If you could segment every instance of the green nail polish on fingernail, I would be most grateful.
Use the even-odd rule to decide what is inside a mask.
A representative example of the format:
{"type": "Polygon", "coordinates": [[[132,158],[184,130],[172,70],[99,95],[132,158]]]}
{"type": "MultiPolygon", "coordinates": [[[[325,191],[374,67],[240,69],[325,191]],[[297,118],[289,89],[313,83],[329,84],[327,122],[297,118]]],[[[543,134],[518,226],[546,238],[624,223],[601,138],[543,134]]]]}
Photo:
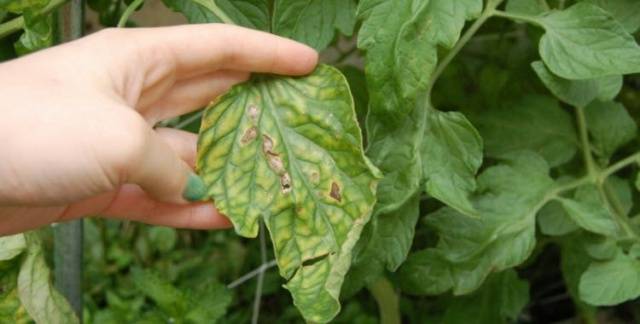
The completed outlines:
{"type": "Polygon", "coordinates": [[[197,201],[201,200],[205,198],[207,189],[205,184],[201,177],[193,173],[191,173],[188,178],[185,188],[182,195],[185,200],[190,201],[197,201]]]}

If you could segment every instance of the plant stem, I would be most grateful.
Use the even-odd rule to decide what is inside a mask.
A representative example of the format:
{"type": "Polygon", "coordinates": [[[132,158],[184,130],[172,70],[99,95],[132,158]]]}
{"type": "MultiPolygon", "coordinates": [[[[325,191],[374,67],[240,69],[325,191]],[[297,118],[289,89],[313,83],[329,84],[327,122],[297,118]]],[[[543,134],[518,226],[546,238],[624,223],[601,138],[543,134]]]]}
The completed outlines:
{"type": "Polygon", "coordinates": [[[526,15],[522,15],[498,10],[494,10],[493,13],[494,16],[501,17],[513,20],[519,20],[527,22],[542,27],[542,25],[539,20],[534,17],[526,15]]]}
{"type": "Polygon", "coordinates": [[[261,265],[255,269],[249,272],[227,285],[228,290],[229,289],[233,289],[239,286],[258,275],[265,272],[271,268],[276,266],[277,264],[276,260],[275,259],[261,265]]]}
{"type": "Polygon", "coordinates": [[[135,0],[126,8],[119,20],[117,26],[119,28],[125,27],[127,22],[129,18],[133,13],[136,10],[143,4],[144,0],[135,0]]]}
{"type": "MultiPolygon", "coordinates": [[[[258,273],[253,309],[252,318],[251,324],[257,324],[259,318],[262,290],[263,283],[264,279],[264,271],[258,273]]],[[[260,246],[261,260],[262,264],[267,264],[266,246],[266,242],[265,235],[266,229],[263,223],[261,221],[260,223],[259,238],[260,242],[260,246]]]]}
{"type": "Polygon", "coordinates": [[[587,170],[588,176],[592,179],[597,181],[597,177],[598,171],[597,169],[591,153],[591,146],[588,138],[588,134],[586,120],[583,107],[576,107],[576,117],[577,121],[583,156],[585,166],[587,170]]]}
{"type": "Polygon", "coordinates": [[[481,15],[469,28],[461,37],[454,47],[452,49],[438,65],[434,71],[427,87],[427,93],[431,93],[433,87],[446,68],[457,55],[460,51],[475,34],[480,28],[493,14],[497,5],[503,1],[490,1],[481,15]]]}
{"type": "MultiPolygon", "coordinates": [[[[24,28],[24,16],[20,16],[15,18],[4,23],[0,24],[0,39],[5,37],[24,28]]],[[[38,11],[37,15],[43,15],[49,13],[63,4],[69,0],[51,0],[51,2],[46,6],[38,11]]]]}
{"type": "Polygon", "coordinates": [[[601,172],[599,182],[604,182],[606,179],[608,177],[622,169],[634,163],[640,163],[640,151],[627,157],[617,162],[601,172]]]}
{"type": "Polygon", "coordinates": [[[376,301],[377,302],[381,320],[380,321],[381,324],[401,324],[401,318],[399,310],[399,299],[397,294],[394,289],[393,285],[383,276],[373,283],[367,286],[368,289],[376,301]]]}

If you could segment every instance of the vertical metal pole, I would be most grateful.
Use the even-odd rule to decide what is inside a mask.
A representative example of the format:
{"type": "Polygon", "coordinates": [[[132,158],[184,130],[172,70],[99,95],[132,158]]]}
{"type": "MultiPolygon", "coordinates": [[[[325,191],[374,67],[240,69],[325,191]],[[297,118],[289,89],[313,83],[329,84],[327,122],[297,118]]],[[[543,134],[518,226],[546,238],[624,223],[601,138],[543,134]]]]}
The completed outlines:
{"type": "MultiPolygon", "coordinates": [[[[83,225],[82,220],[73,221],[59,224],[54,227],[54,271],[55,287],[66,297],[82,324],[82,285],[83,275],[82,271],[83,255],[83,225]]],[[[84,28],[84,0],[72,0],[59,9],[58,28],[61,42],[67,42],[78,38],[82,36],[84,28]]]]}

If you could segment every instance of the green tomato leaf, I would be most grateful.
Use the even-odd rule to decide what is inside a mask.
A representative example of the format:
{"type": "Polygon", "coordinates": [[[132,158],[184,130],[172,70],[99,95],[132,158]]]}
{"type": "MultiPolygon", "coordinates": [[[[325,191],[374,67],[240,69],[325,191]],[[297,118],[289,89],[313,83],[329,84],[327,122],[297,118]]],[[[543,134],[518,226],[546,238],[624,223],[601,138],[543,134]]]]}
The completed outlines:
{"type": "Polygon", "coordinates": [[[465,214],[476,214],[468,197],[476,189],[475,176],[482,163],[482,139],[478,132],[462,113],[456,112],[442,112],[433,109],[428,115],[424,139],[422,143],[422,160],[423,174],[426,184],[426,191],[435,198],[465,214]]]}
{"type": "Polygon", "coordinates": [[[585,108],[584,112],[589,132],[593,139],[593,148],[598,155],[606,159],[610,158],[615,151],[635,138],[637,133],[637,125],[633,119],[622,104],[610,101],[606,102],[596,101],[585,108]]]}
{"type": "Polygon", "coordinates": [[[182,292],[165,279],[161,278],[159,275],[148,270],[143,270],[139,268],[131,268],[131,278],[135,286],[139,291],[152,300],[159,306],[161,310],[172,316],[182,316],[188,309],[186,302],[186,299],[182,292]]]}
{"type": "Polygon", "coordinates": [[[3,261],[12,259],[24,251],[26,247],[26,241],[23,234],[15,234],[8,236],[0,237],[0,261],[3,261]]]}
{"type": "Polygon", "coordinates": [[[358,36],[358,47],[366,52],[366,69],[371,98],[371,112],[386,115],[387,123],[395,122],[401,125],[401,118],[413,110],[419,93],[425,89],[437,62],[437,45],[452,47],[459,37],[466,20],[477,16],[482,9],[482,0],[462,0],[458,1],[442,0],[423,1],[415,0],[394,1],[390,0],[362,0],[358,8],[358,17],[364,21],[358,36]]]}
{"type": "Polygon", "coordinates": [[[35,9],[41,8],[45,6],[49,3],[49,0],[0,0],[0,11],[7,11],[16,14],[20,14],[26,11],[31,11],[35,9]]]}
{"type": "Polygon", "coordinates": [[[628,33],[635,33],[640,27],[640,9],[640,2],[635,0],[583,0],[583,1],[600,7],[609,13],[619,22],[620,22],[628,33]]]}
{"type": "Polygon", "coordinates": [[[351,295],[382,274],[384,269],[393,272],[404,262],[409,252],[414,239],[415,227],[419,217],[420,196],[416,194],[398,209],[388,213],[379,214],[370,221],[365,228],[354,250],[353,264],[345,281],[345,288],[343,292],[347,295],[351,295]]]}
{"type": "Polygon", "coordinates": [[[539,212],[537,216],[537,221],[541,232],[546,235],[553,236],[560,236],[568,234],[580,228],[576,224],[565,211],[561,203],[557,201],[551,201],[544,206],[539,212]]]}
{"type": "Polygon", "coordinates": [[[271,31],[271,18],[269,12],[269,0],[163,0],[166,6],[175,11],[181,13],[187,18],[190,23],[210,23],[214,22],[219,23],[229,19],[235,24],[249,28],[267,31],[271,31]],[[224,15],[222,18],[218,15],[224,15]]]}
{"type": "Polygon", "coordinates": [[[567,288],[575,304],[579,311],[587,316],[594,316],[596,312],[596,308],[585,303],[579,298],[579,286],[581,276],[591,264],[592,260],[586,252],[583,245],[584,232],[578,231],[560,241],[561,245],[561,268],[564,280],[566,282],[567,288]]]}
{"type": "Polygon", "coordinates": [[[319,51],[325,49],[331,42],[334,38],[336,29],[345,35],[350,36],[353,32],[354,27],[356,20],[356,4],[354,0],[274,0],[272,32],[304,43],[314,48],[319,51]]]}
{"type": "Polygon", "coordinates": [[[27,12],[23,15],[24,19],[24,32],[19,39],[14,45],[17,55],[25,55],[53,45],[54,39],[54,23],[53,14],[48,14],[43,16],[29,12],[27,12]]]}
{"type": "Polygon", "coordinates": [[[510,323],[517,319],[518,316],[529,301],[529,283],[520,279],[514,270],[508,270],[490,276],[479,290],[471,295],[455,298],[450,303],[445,313],[443,323],[451,324],[482,323],[510,323]]]}
{"type": "Polygon", "coordinates": [[[589,304],[599,306],[609,306],[619,304],[629,300],[637,298],[640,294],[640,261],[620,252],[613,260],[602,262],[595,262],[591,264],[581,277],[579,285],[579,294],[581,299],[589,304]]]}
{"type": "Polygon", "coordinates": [[[188,314],[184,317],[192,323],[217,323],[224,316],[232,300],[232,295],[226,287],[215,281],[208,284],[196,294],[189,299],[190,304],[188,314]]]}
{"type": "Polygon", "coordinates": [[[592,185],[584,186],[577,189],[573,199],[563,198],[557,198],[562,205],[569,216],[577,225],[586,230],[595,233],[601,234],[607,236],[615,236],[619,234],[619,229],[611,213],[607,208],[596,187],[592,185]]]}
{"type": "Polygon", "coordinates": [[[44,253],[40,239],[35,232],[25,233],[27,245],[26,254],[20,268],[18,279],[18,294],[23,305],[31,317],[38,323],[69,324],[80,323],[67,301],[54,287],[52,283],[50,271],[45,261],[44,253]]]}
{"type": "Polygon", "coordinates": [[[577,142],[576,133],[571,116],[559,107],[557,102],[549,97],[541,96],[526,96],[515,102],[507,103],[501,106],[480,111],[469,115],[470,119],[478,129],[484,141],[485,154],[490,157],[498,157],[511,152],[525,149],[534,151],[544,157],[552,167],[560,165],[570,160],[575,154],[577,150],[577,142]]]}
{"type": "Polygon", "coordinates": [[[505,157],[502,163],[488,168],[478,178],[478,192],[485,193],[475,198],[475,203],[480,216],[476,218],[469,217],[447,207],[427,216],[427,223],[440,235],[436,248],[430,248],[411,255],[400,269],[401,287],[407,292],[417,294],[440,294],[450,290],[456,295],[469,293],[478,288],[489,274],[513,267],[525,261],[535,247],[535,215],[546,200],[546,193],[554,187],[553,180],[548,176],[549,166],[541,157],[531,152],[518,152],[505,157]]]}
{"type": "Polygon", "coordinates": [[[634,39],[609,13],[594,5],[582,2],[562,11],[555,11],[545,16],[531,18],[545,28],[546,32],[540,41],[539,52],[547,67],[555,74],[563,78],[574,80],[598,78],[608,76],[635,73],[640,72],[640,48],[634,39]]]}
{"type": "Polygon", "coordinates": [[[555,96],[562,101],[575,107],[584,107],[597,98],[607,100],[614,98],[619,92],[622,86],[622,76],[604,77],[599,79],[589,80],[568,80],[560,78],[549,71],[542,61],[537,61],[530,64],[540,79],[551,92],[555,96]]]}
{"type": "Polygon", "coordinates": [[[157,226],[149,228],[149,238],[151,245],[159,251],[165,253],[171,251],[174,247],[176,243],[177,239],[177,233],[175,229],[166,227],[161,227],[157,226]]]}
{"type": "Polygon", "coordinates": [[[545,7],[543,4],[545,2],[538,0],[508,0],[505,11],[512,13],[528,15],[534,16],[542,14],[550,9],[545,7]]]}
{"type": "Polygon", "coordinates": [[[299,78],[284,78],[260,76],[242,85],[235,87],[206,110],[199,138],[197,169],[209,187],[208,193],[215,200],[217,208],[231,219],[238,234],[255,238],[262,218],[270,232],[281,275],[289,281],[285,287],[291,291],[295,303],[308,321],[327,322],[339,311],[338,297],[342,283],[351,261],[351,251],[370,215],[375,199],[374,194],[379,173],[363,154],[361,136],[348,86],[343,76],[333,68],[322,65],[312,75],[299,78]]]}

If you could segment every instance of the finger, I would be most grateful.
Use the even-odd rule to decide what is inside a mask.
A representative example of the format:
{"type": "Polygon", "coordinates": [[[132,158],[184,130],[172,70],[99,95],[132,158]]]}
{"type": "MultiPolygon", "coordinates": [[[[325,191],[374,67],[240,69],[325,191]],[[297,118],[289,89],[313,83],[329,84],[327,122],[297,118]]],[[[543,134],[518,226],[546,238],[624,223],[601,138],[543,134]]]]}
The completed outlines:
{"type": "Polygon", "coordinates": [[[150,93],[150,91],[146,91],[141,95],[141,100],[138,104],[138,109],[145,118],[153,124],[159,121],[171,118],[193,111],[206,105],[217,96],[225,92],[232,86],[236,84],[247,80],[249,76],[247,72],[223,70],[200,76],[194,77],[189,79],[178,81],[167,93],[150,93]]]}
{"type": "Polygon", "coordinates": [[[171,128],[156,128],[156,132],[171,148],[176,154],[192,168],[194,169],[197,152],[197,135],[189,132],[171,128]]]}
{"type": "Polygon", "coordinates": [[[206,194],[205,184],[179,156],[162,137],[152,130],[147,129],[141,151],[137,152],[131,164],[126,169],[126,183],[134,183],[140,186],[150,195],[157,200],[165,202],[178,203],[184,203],[203,199],[206,194]]]}
{"type": "Polygon", "coordinates": [[[196,74],[204,74],[223,69],[291,75],[302,75],[311,72],[317,63],[318,53],[306,45],[268,33],[225,24],[197,24],[155,28],[141,28],[112,31],[106,33],[108,41],[122,44],[140,55],[131,55],[127,57],[140,57],[140,63],[149,71],[157,71],[156,67],[172,66],[177,79],[196,74]]]}
{"type": "Polygon", "coordinates": [[[137,185],[122,185],[117,191],[99,195],[71,205],[58,217],[57,221],[65,221],[96,214],[108,218],[139,221],[150,224],[193,229],[210,229],[227,228],[231,226],[230,221],[223,215],[219,213],[212,203],[196,203],[185,205],[158,202],[148,195],[137,185]]]}

